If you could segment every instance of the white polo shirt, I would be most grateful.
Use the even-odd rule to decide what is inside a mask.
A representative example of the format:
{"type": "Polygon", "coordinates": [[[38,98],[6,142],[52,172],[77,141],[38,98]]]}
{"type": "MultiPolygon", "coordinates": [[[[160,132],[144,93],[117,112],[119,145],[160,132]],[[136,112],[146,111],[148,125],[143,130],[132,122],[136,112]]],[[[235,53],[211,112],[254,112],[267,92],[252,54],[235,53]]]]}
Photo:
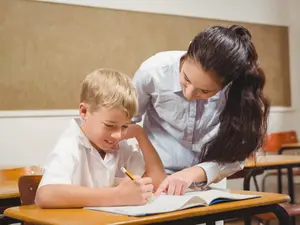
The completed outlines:
{"type": "Polygon", "coordinates": [[[111,187],[115,185],[115,181],[119,178],[123,178],[124,174],[119,169],[123,166],[129,170],[132,174],[142,176],[145,171],[145,165],[143,156],[140,150],[136,146],[137,141],[129,141],[133,144],[129,144],[126,140],[119,143],[120,145],[119,150],[112,153],[106,153],[104,160],[95,148],[91,144],[80,128],[81,120],[79,119],[71,119],[69,126],[61,136],[53,151],[49,155],[43,168],[43,176],[41,181],[39,187],[49,184],[70,184],[93,188],[100,187],[111,187]]]}

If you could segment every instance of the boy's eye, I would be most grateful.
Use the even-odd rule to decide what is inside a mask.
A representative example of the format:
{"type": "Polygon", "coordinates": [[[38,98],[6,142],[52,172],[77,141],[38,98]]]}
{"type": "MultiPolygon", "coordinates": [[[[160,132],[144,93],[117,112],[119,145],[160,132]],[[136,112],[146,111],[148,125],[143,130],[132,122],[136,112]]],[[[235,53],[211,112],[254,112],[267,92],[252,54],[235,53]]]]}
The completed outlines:
{"type": "Polygon", "coordinates": [[[110,127],[110,128],[114,126],[115,125],[112,125],[104,123],[104,124],[106,127],[110,127]]]}
{"type": "Polygon", "coordinates": [[[128,127],[128,125],[123,125],[122,128],[127,129],[128,127]]]}

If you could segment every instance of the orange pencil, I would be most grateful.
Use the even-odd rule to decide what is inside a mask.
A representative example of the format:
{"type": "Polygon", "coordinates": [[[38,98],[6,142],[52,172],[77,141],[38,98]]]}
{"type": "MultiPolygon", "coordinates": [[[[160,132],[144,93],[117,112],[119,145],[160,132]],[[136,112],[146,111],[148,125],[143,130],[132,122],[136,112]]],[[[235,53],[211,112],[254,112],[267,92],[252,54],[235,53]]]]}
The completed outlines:
{"type": "Polygon", "coordinates": [[[135,180],[136,179],[132,176],[134,175],[131,175],[131,173],[123,167],[120,168],[122,172],[128,176],[131,180],[135,180]]]}

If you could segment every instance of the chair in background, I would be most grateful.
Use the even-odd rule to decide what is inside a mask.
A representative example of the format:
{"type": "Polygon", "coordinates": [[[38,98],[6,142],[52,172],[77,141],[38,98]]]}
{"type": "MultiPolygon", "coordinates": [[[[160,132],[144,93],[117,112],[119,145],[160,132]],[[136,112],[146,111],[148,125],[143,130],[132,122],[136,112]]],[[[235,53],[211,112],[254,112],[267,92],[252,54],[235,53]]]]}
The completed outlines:
{"type": "MultiPolygon", "coordinates": [[[[18,183],[18,189],[19,187],[21,205],[29,205],[34,204],[35,200],[35,197],[38,186],[42,177],[42,175],[26,175],[20,177],[18,183]]],[[[23,225],[33,225],[35,224],[27,223],[23,223],[23,225]]]]}
{"type": "Polygon", "coordinates": [[[2,192],[3,192],[5,196],[0,199],[1,203],[0,208],[0,224],[3,223],[7,224],[16,223],[16,221],[12,219],[6,218],[2,215],[3,212],[6,208],[20,205],[20,200],[18,196],[19,195],[18,188],[18,180],[20,176],[28,174],[41,174],[41,168],[37,167],[38,166],[16,167],[9,167],[5,166],[4,168],[0,169],[0,196],[2,192]],[[16,193],[10,193],[14,191],[16,193]]]}
{"type": "Polygon", "coordinates": [[[37,189],[41,179],[42,175],[24,175],[26,176],[21,176],[19,179],[18,186],[20,194],[21,205],[27,205],[34,204],[35,197],[37,189]]]}
{"type": "MultiPolygon", "coordinates": [[[[300,149],[300,145],[298,141],[297,135],[295,131],[288,131],[286,132],[271,133],[267,135],[267,136],[263,146],[263,152],[268,153],[282,154],[284,151],[291,150],[300,149]]],[[[296,224],[295,216],[300,216],[300,204],[295,204],[294,199],[291,199],[291,203],[282,204],[282,205],[291,217],[293,225],[297,225],[296,224]]],[[[280,168],[276,171],[272,171],[268,173],[263,177],[262,182],[262,191],[266,191],[265,190],[266,179],[271,176],[277,176],[278,186],[278,193],[282,193],[282,172],[280,168]]],[[[271,213],[266,214],[255,215],[261,222],[267,223],[272,220],[276,219],[275,215],[271,213]]],[[[299,168],[293,170],[293,175],[300,175],[299,168]]],[[[287,175],[287,172],[283,173],[287,175]]]]}
{"type": "MultiPolygon", "coordinates": [[[[272,154],[282,154],[284,151],[289,150],[300,149],[300,145],[295,145],[298,141],[297,136],[295,131],[287,131],[289,132],[272,133],[267,135],[262,150],[263,153],[268,154],[268,153],[272,154]]],[[[300,204],[295,204],[292,200],[292,204],[289,203],[285,204],[281,204],[285,209],[291,217],[293,225],[296,225],[295,216],[300,215],[300,204]]],[[[265,184],[266,178],[273,175],[278,176],[278,192],[281,193],[282,191],[282,186],[281,177],[282,173],[280,169],[279,171],[270,172],[265,175],[263,179],[262,190],[263,192],[265,188],[264,186],[265,184]]],[[[262,223],[268,223],[272,220],[276,220],[276,216],[272,213],[263,214],[255,215],[254,219],[256,219],[262,223]]],[[[227,178],[230,179],[242,178],[246,175],[244,171],[240,171],[227,178]]],[[[252,176],[257,191],[259,191],[259,187],[256,180],[256,176],[252,176]]],[[[293,171],[294,175],[298,174],[298,170],[293,171]]],[[[256,174],[259,175],[261,174],[256,174]]]]}
{"type": "MultiPolygon", "coordinates": [[[[264,143],[263,150],[266,153],[272,153],[283,154],[283,152],[297,149],[300,150],[300,144],[298,140],[297,135],[295,131],[286,131],[288,132],[284,132],[272,133],[268,134],[264,143]]],[[[287,174],[287,171],[283,172],[280,168],[279,170],[270,172],[265,175],[262,180],[262,191],[265,191],[265,187],[266,179],[271,176],[277,176],[278,193],[282,193],[282,174],[287,174]]],[[[293,170],[293,175],[295,176],[299,176],[300,172],[299,168],[297,168],[293,170]]]]}

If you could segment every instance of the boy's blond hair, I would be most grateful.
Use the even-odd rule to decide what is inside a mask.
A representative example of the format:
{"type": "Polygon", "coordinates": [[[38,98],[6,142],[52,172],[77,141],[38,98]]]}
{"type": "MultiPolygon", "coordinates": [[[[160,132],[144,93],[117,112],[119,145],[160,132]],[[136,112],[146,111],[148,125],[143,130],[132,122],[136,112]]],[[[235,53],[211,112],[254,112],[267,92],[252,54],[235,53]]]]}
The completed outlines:
{"type": "Polygon", "coordinates": [[[130,119],[137,114],[138,106],[136,91],[131,81],[130,77],[120,72],[110,69],[99,69],[89,74],[88,74],[81,84],[80,101],[87,104],[89,112],[93,112],[97,110],[102,107],[109,108],[107,109],[117,108],[124,109],[130,119]]]}

